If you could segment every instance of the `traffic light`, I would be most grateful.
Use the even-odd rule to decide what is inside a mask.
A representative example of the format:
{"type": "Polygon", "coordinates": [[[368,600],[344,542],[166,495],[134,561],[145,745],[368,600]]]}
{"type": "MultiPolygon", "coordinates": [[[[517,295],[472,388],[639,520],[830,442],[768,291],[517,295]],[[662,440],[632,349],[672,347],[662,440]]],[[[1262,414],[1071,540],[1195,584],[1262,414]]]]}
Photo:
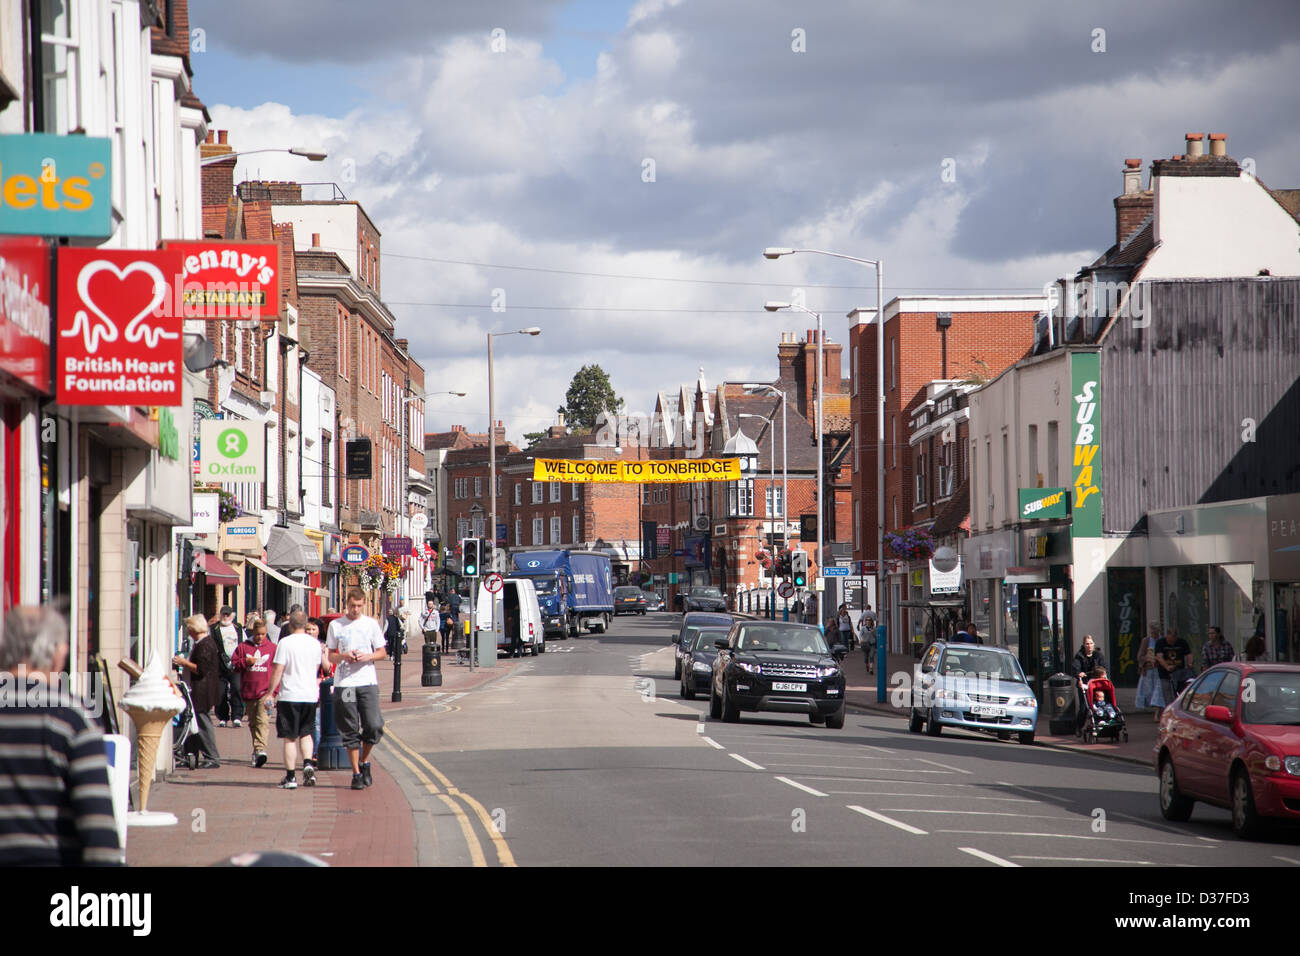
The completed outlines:
{"type": "Polygon", "coordinates": [[[794,552],[791,558],[792,582],[796,588],[807,587],[808,571],[808,556],[806,552],[799,550],[794,552]]]}
{"type": "Polygon", "coordinates": [[[463,538],[462,543],[462,575],[470,577],[477,577],[480,573],[481,541],[476,538],[463,538]]]}
{"type": "Polygon", "coordinates": [[[778,569],[778,576],[783,577],[790,577],[792,569],[792,564],[791,551],[788,549],[783,549],[780,554],[778,569]]]}

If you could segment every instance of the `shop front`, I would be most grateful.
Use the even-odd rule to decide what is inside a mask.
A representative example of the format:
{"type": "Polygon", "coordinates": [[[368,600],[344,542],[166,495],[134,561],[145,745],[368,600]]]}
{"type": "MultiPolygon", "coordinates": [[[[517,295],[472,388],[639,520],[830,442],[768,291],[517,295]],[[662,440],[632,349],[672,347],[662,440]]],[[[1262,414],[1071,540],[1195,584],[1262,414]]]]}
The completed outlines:
{"type": "Polygon", "coordinates": [[[1070,525],[1067,521],[1021,529],[1018,533],[1018,564],[1008,568],[1004,583],[1015,588],[1019,655],[1022,666],[1040,691],[1045,679],[1064,669],[1074,655],[1073,612],[1074,595],[1071,578],[1072,542],[1070,525]]]}

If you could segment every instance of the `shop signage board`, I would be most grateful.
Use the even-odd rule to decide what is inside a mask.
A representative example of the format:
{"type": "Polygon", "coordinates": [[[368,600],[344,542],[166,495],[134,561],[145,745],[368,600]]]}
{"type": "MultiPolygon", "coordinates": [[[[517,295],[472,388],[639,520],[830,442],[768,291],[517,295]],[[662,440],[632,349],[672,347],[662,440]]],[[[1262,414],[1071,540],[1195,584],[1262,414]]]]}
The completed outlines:
{"type": "Polygon", "coordinates": [[[1019,504],[1021,520],[1032,520],[1055,519],[1068,517],[1070,513],[1070,496],[1068,488],[1019,488],[1019,504]]]}
{"type": "Polygon", "coordinates": [[[279,246],[275,244],[220,240],[216,241],[170,241],[163,243],[164,248],[179,254],[180,272],[175,283],[178,299],[175,312],[183,317],[219,320],[276,320],[279,312],[279,246]]]}
{"type": "Polygon", "coordinates": [[[131,405],[177,407],[183,403],[183,364],[182,323],[171,311],[171,278],[176,274],[176,254],[158,250],[116,250],[62,247],[57,251],[58,291],[55,386],[59,404],[87,406],[131,405]]]}
{"type": "Polygon", "coordinates": [[[229,419],[225,420],[205,420],[200,423],[201,456],[200,463],[201,479],[214,483],[262,483],[265,479],[265,423],[229,419]]]}
{"type": "Polygon", "coordinates": [[[51,306],[49,248],[43,240],[29,237],[13,238],[0,236],[0,371],[8,374],[43,393],[50,393],[50,310],[51,306]]]}
{"type": "Polygon", "coordinates": [[[382,551],[385,555],[398,556],[411,556],[412,552],[412,541],[409,537],[395,536],[384,536],[382,539],[382,551]]]}
{"type": "Polygon", "coordinates": [[[1100,451],[1101,402],[1100,389],[1099,354],[1095,352],[1073,352],[1071,356],[1070,375],[1072,402],[1071,446],[1073,533],[1076,538],[1100,538],[1102,533],[1102,457],[1100,451]]]}
{"type": "Polygon", "coordinates": [[[365,546],[357,544],[351,544],[343,547],[341,552],[340,559],[343,564],[355,566],[364,564],[369,559],[370,555],[368,550],[365,546]]]}
{"type": "Polygon", "coordinates": [[[105,137],[35,134],[0,135],[0,234],[107,238],[112,234],[111,211],[111,140],[105,137]]]}
{"type": "Polygon", "coordinates": [[[935,595],[947,595],[960,593],[962,585],[962,567],[959,561],[956,567],[949,571],[938,570],[932,558],[929,564],[930,578],[930,594],[935,595]]]}
{"type": "Polygon", "coordinates": [[[1300,582],[1300,493],[1291,495],[1271,496],[1266,501],[1267,538],[1269,555],[1269,575],[1273,582],[1300,582]]]}
{"type": "Polygon", "coordinates": [[[627,483],[697,482],[702,481],[735,481],[741,479],[740,460],[735,458],[717,459],[692,459],[643,461],[551,459],[535,458],[533,481],[627,483]]]}
{"type": "Polygon", "coordinates": [[[218,532],[219,527],[219,495],[215,493],[194,493],[192,499],[193,529],[196,534],[206,534],[218,532]]]}

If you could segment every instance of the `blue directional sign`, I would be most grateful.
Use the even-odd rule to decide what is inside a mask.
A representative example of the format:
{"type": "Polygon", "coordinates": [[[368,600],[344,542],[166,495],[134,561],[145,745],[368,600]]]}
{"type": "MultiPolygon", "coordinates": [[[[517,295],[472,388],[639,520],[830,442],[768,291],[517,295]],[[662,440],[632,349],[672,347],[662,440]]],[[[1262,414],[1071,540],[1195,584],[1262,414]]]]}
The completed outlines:
{"type": "Polygon", "coordinates": [[[823,576],[830,577],[848,577],[850,573],[850,569],[846,566],[830,566],[823,569],[823,576]]]}

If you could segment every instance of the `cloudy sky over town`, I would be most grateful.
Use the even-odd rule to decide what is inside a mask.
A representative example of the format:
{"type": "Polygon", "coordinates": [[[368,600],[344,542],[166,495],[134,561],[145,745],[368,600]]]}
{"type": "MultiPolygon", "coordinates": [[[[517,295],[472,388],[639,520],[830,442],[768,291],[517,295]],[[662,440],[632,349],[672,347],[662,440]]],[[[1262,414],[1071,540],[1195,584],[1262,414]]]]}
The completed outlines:
{"type": "Polygon", "coordinates": [[[632,411],[650,411],[656,391],[693,381],[774,379],[779,332],[811,328],[808,316],[764,313],[762,303],[802,288],[834,341],[845,341],[849,309],[874,305],[875,274],[867,267],[806,254],[769,262],[760,253],[768,245],[817,247],[885,261],[885,301],[902,294],[1041,293],[1044,283],[1073,271],[1114,242],[1114,207],[1126,156],[1150,160],[1183,152],[1185,131],[1228,133],[1228,155],[1250,160],[1269,187],[1300,187],[1300,22],[1292,0],[1232,4],[1147,0],[1143,3],[783,2],[776,0],[515,0],[268,3],[264,0],[193,0],[195,89],[237,150],[301,145],[329,151],[323,164],[274,153],[242,159],[235,177],[336,182],[382,231],[382,293],[428,374],[427,389],[466,389],[468,397],[431,396],[426,420],[430,432],[458,423],[483,431],[487,420],[485,332],[538,325],[542,336],[496,340],[497,409],[513,441],[552,422],[568,379],[583,363],[601,363],[632,411]]]}

